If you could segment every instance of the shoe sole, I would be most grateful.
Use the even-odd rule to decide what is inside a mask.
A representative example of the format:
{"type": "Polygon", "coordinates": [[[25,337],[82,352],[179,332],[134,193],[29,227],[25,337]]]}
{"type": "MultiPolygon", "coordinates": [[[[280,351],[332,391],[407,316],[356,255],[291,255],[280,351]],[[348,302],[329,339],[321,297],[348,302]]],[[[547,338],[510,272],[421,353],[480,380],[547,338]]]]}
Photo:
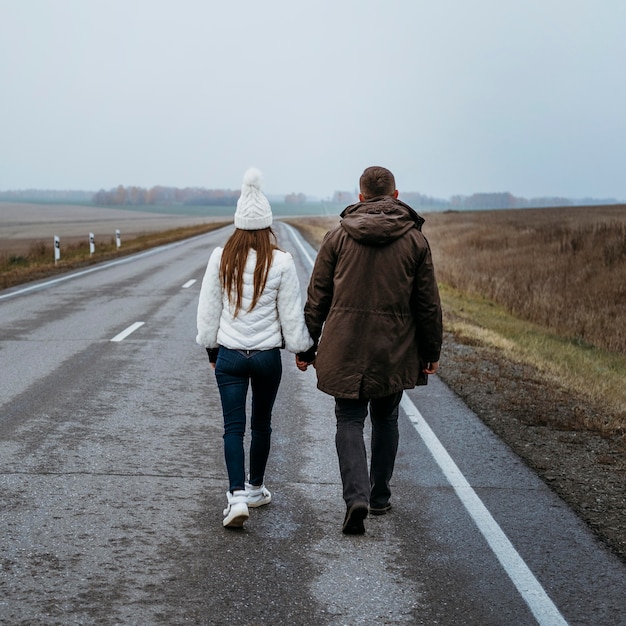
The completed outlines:
{"type": "Polygon", "coordinates": [[[223,526],[226,528],[241,528],[245,522],[249,517],[249,513],[246,506],[246,510],[233,511],[223,519],[223,526]]]}
{"type": "Polygon", "coordinates": [[[345,534],[365,534],[364,520],[368,514],[368,506],[363,503],[355,503],[349,508],[343,525],[342,532],[345,534]]]}
{"type": "Polygon", "coordinates": [[[379,516],[384,515],[389,512],[392,508],[392,504],[389,504],[384,507],[379,507],[371,508],[370,506],[369,513],[372,515],[379,516]]]}
{"type": "Polygon", "coordinates": [[[230,518],[226,518],[223,522],[223,526],[226,528],[241,528],[249,517],[250,516],[245,514],[241,514],[230,518]]]}
{"type": "Polygon", "coordinates": [[[263,499],[258,501],[254,501],[252,502],[248,501],[247,506],[250,508],[256,508],[270,503],[271,502],[271,498],[266,498],[268,499],[263,499]]]}

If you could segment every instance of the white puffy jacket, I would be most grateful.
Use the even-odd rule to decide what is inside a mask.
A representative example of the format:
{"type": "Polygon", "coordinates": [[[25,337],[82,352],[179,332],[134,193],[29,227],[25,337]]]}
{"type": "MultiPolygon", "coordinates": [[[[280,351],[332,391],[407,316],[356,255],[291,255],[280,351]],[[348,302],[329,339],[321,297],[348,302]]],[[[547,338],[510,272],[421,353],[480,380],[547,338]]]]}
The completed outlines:
{"type": "Polygon", "coordinates": [[[202,283],[197,312],[197,343],[207,348],[224,347],[232,349],[261,350],[284,347],[292,353],[305,352],[313,343],[305,324],[299,283],[293,258],[286,252],[275,250],[265,287],[253,310],[248,310],[253,298],[253,279],[256,262],[256,251],[251,249],[248,256],[243,277],[242,306],[237,316],[233,316],[235,306],[229,300],[227,292],[221,288],[219,270],[223,248],[218,247],[211,254],[202,283]]]}

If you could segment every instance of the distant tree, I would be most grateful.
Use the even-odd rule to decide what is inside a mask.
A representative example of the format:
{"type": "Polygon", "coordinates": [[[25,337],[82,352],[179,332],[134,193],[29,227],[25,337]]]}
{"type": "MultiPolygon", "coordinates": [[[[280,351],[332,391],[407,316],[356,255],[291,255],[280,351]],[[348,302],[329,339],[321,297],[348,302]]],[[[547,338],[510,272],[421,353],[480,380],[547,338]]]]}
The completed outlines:
{"type": "Polygon", "coordinates": [[[117,188],[115,192],[114,199],[114,204],[119,206],[126,204],[126,190],[124,186],[120,184],[117,188]]]}
{"type": "Polygon", "coordinates": [[[357,198],[356,194],[352,192],[342,191],[335,191],[333,197],[333,202],[339,204],[346,204],[355,202],[357,198]]]}
{"type": "Polygon", "coordinates": [[[127,191],[127,195],[128,203],[132,205],[142,205],[146,204],[147,191],[143,188],[135,186],[131,186],[127,191]]]}
{"type": "Polygon", "coordinates": [[[291,193],[285,196],[285,203],[290,204],[302,204],[306,202],[306,195],[302,193],[291,193]]]}
{"type": "Polygon", "coordinates": [[[400,191],[399,199],[400,199],[413,207],[444,208],[449,207],[449,202],[445,200],[439,199],[422,194],[418,192],[410,192],[400,191]]]}

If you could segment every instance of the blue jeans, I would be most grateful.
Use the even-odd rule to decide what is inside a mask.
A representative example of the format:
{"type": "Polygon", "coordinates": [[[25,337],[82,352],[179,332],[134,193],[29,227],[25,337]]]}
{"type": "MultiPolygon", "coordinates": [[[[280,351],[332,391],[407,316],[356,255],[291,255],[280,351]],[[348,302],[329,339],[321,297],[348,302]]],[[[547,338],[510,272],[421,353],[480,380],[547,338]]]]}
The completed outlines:
{"type": "Polygon", "coordinates": [[[357,502],[369,503],[374,508],[383,507],[388,503],[391,495],[390,482],[394,469],[399,440],[398,421],[398,406],[402,397],[402,391],[382,398],[370,399],[347,399],[335,398],[335,410],[337,421],[336,444],[343,487],[343,497],[348,507],[357,502]],[[364,424],[369,406],[372,426],[370,468],[369,473],[363,434],[364,424]]]}
{"type": "Polygon", "coordinates": [[[256,486],[262,485],[270,449],[271,435],[271,415],[282,374],[282,365],[279,348],[264,350],[247,357],[238,351],[220,347],[215,372],[221,400],[224,420],[224,452],[229,481],[230,492],[245,489],[245,457],[243,443],[246,425],[246,398],[250,383],[252,390],[251,416],[250,473],[249,482],[256,486]]]}

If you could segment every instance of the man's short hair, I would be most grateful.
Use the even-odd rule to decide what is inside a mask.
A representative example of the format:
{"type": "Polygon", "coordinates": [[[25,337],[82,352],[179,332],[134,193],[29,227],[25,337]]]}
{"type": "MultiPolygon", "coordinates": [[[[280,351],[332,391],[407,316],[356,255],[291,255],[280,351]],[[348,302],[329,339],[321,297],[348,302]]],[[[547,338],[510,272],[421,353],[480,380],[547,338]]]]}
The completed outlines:
{"type": "Polygon", "coordinates": [[[365,169],[359,180],[360,192],[365,199],[369,199],[380,196],[392,196],[396,188],[394,175],[388,169],[378,166],[372,166],[365,169]]]}

